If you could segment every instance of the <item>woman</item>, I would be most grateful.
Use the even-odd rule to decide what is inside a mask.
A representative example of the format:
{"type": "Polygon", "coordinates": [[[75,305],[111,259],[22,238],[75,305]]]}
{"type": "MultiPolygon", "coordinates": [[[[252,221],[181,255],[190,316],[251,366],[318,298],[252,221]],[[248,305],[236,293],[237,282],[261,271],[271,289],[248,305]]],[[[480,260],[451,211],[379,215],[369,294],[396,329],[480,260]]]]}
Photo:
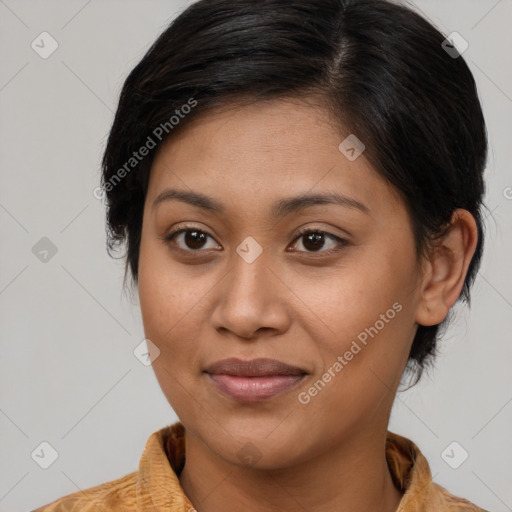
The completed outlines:
{"type": "Polygon", "coordinates": [[[201,0],[184,11],[157,40],[125,82],[103,160],[103,186],[108,204],[109,248],[127,242],[126,268],[138,289],[149,357],[163,392],[181,421],[155,432],[148,441],[138,470],[117,480],[63,497],[38,511],[307,511],[479,511],[483,509],[433,483],[428,463],[414,442],[387,430],[392,404],[401,378],[415,376],[415,383],[434,358],[439,330],[457,299],[468,301],[483,250],[482,205],[487,144],[485,124],[473,78],[456,45],[415,12],[385,0],[201,0]]]}

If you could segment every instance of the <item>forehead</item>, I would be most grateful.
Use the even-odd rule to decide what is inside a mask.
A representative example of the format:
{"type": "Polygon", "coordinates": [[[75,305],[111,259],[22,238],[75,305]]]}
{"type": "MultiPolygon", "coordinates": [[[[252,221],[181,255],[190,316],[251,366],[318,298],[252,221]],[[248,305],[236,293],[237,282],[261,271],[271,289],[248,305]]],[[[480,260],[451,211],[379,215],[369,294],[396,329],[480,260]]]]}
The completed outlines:
{"type": "Polygon", "coordinates": [[[193,144],[196,150],[194,156],[195,160],[221,156],[225,158],[227,153],[237,156],[240,151],[271,152],[275,155],[291,151],[297,152],[299,146],[313,148],[327,148],[340,139],[339,128],[335,127],[333,118],[320,100],[304,100],[291,98],[285,99],[267,100],[243,104],[234,103],[208,110],[197,115],[175,136],[169,138],[162,148],[162,152],[170,146],[175,149],[183,143],[193,144]]]}
{"type": "Polygon", "coordinates": [[[373,209],[382,210],[376,203],[382,202],[389,207],[395,207],[400,198],[395,190],[372,167],[363,154],[351,162],[338,146],[351,133],[334,122],[327,109],[320,104],[294,100],[272,100],[243,106],[235,105],[200,114],[181,130],[166,140],[156,155],[151,172],[148,196],[153,200],[167,187],[199,191],[232,203],[238,196],[246,206],[257,199],[260,206],[263,198],[276,199],[308,192],[334,192],[349,196],[373,209]]]}

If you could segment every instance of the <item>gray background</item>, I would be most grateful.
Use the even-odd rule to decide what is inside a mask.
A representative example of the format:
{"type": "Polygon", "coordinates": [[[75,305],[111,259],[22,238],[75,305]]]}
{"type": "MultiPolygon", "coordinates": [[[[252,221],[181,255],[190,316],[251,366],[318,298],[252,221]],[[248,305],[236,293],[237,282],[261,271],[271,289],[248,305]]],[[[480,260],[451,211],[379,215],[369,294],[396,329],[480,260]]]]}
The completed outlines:
{"type": "MultiPolygon", "coordinates": [[[[0,292],[1,358],[0,377],[0,511],[28,511],[64,495],[118,478],[135,470],[149,434],[177,419],[162,393],[152,371],[134,356],[133,351],[144,338],[139,309],[122,291],[122,261],[109,259],[105,249],[104,205],[92,195],[99,182],[99,163],[123,79],[167,24],[189,2],[165,0],[126,1],[48,1],[0,0],[0,233],[1,237],[0,292]],[[43,30],[49,32],[60,46],[48,59],[42,59],[30,46],[43,30]],[[42,469],[30,455],[45,440],[58,451],[58,459],[47,469],[42,469]],[[58,252],[43,262],[32,251],[43,236],[51,240],[58,252]]],[[[423,0],[413,3],[446,34],[457,31],[470,43],[464,55],[477,80],[490,135],[486,204],[493,213],[487,219],[486,253],[474,287],[472,309],[457,306],[456,320],[443,339],[436,370],[414,388],[397,396],[389,429],[413,439],[429,460],[434,480],[452,492],[494,512],[512,511],[512,398],[510,320],[512,313],[511,231],[512,225],[511,121],[512,117],[512,67],[510,63],[512,0],[423,0]],[[452,469],[440,454],[455,440],[470,456],[458,469],[452,469]]]]}

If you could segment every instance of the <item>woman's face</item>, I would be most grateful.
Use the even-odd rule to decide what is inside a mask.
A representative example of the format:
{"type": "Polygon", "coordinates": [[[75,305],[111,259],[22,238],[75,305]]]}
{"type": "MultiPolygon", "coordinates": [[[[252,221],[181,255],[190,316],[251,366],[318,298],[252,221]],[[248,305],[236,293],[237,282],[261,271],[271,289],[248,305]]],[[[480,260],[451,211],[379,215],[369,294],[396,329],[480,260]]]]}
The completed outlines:
{"type": "MultiPolygon", "coordinates": [[[[284,467],[304,461],[351,437],[386,430],[392,402],[417,328],[417,315],[421,298],[413,236],[406,208],[394,190],[370,167],[363,152],[356,160],[348,142],[338,149],[344,138],[329,121],[327,112],[303,103],[279,100],[203,116],[164,144],[154,160],[144,212],[139,269],[139,294],[145,334],[160,351],[152,365],[165,396],[187,430],[225,461],[268,468],[284,467]],[[213,370],[212,364],[233,357],[245,362],[258,358],[269,358],[294,367],[288,374],[270,365],[250,368],[244,375],[233,375],[244,367],[233,365],[213,370]],[[168,241],[164,237],[186,228],[168,241]],[[170,194],[159,196],[171,189],[183,195],[170,194]],[[300,234],[307,227],[313,234],[300,234]]],[[[153,358],[159,352],[149,344],[153,358]]]]}

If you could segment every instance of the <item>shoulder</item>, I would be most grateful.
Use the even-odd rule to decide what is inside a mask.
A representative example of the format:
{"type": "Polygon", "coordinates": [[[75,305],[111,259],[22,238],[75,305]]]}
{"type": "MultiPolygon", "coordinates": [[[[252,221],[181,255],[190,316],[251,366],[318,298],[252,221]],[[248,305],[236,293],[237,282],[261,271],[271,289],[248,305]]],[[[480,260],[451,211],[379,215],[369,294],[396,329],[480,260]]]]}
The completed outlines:
{"type": "Polygon", "coordinates": [[[123,512],[137,511],[136,494],[137,470],[122,477],[84,490],[80,490],[62,497],[42,507],[36,509],[31,512],[98,512],[98,510],[117,512],[122,505],[123,512]]]}
{"type": "Polygon", "coordinates": [[[454,495],[437,483],[433,482],[430,467],[427,460],[417,445],[411,440],[406,437],[388,431],[386,442],[386,457],[390,471],[396,486],[404,493],[397,512],[488,512],[466,499],[454,495]]]}
{"type": "Polygon", "coordinates": [[[436,511],[445,510],[452,512],[488,512],[487,510],[480,508],[480,507],[464,498],[451,494],[448,490],[438,484],[432,482],[430,486],[429,499],[429,506],[428,510],[436,511]]]}

